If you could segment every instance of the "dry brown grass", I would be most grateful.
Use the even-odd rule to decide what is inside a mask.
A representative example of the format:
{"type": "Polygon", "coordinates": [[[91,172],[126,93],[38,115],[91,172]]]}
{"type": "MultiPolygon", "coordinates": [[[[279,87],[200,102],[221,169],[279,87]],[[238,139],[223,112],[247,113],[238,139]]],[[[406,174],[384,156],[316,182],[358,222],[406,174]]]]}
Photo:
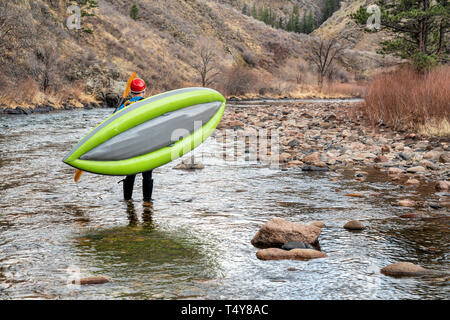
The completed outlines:
{"type": "Polygon", "coordinates": [[[438,137],[446,137],[450,136],[450,122],[446,119],[429,119],[431,120],[426,120],[424,124],[423,125],[419,125],[418,129],[418,133],[425,136],[438,137]]]}
{"type": "Polygon", "coordinates": [[[33,104],[38,103],[41,99],[41,93],[38,84],[31,77],[27,77],[24,81],[18,81],[16,85],[9,83],[5,83],[1,90],[0,99],[0,103],[3,103],[7,105],[16,105],[29,106],[33,104]]]}
{"type": "Polygon", "coordinates": [[[444,66],[435,69],[426,74],[419,74],[408,68],[404,68],[392,73],[379,75],[370,83],[363,107],[363,111],[374,125],[384,124],[396,130],[411,130],[418,131],[422,126],[429,127],[437,119],[450,121],[450,88],[449,84],[450,74],[450,66],[444,66]]]}

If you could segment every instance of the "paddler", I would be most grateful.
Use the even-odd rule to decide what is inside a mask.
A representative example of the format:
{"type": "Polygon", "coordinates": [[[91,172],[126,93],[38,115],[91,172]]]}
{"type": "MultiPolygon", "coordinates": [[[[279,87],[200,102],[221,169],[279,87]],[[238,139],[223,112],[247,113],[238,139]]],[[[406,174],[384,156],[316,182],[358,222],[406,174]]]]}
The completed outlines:
{"type": "MultiPolygon", "coordinates": [[[[144,98],[145,93],[146,89],[146,83],[141,79],[137,78],[132,81],[130,88],[131,90],[131,98],[118,108],[118,111],[144,98]]],[[[152,170],[150,170],[142,173],[143,177],[142,187],[143,193],[143,202],[151,202],[152,193],[153,187],[152,170]]],[[[124,200],[131,200],[132,196],[134,184],[136,174],[127,176],[123,181],[123,188],[124,200]]]]}

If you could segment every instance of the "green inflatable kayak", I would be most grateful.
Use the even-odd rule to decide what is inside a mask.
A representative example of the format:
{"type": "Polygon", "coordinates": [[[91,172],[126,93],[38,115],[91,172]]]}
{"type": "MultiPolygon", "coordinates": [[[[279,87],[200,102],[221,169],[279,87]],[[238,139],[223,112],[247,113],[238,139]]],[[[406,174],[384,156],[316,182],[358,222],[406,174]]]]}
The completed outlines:
{"type": "Polygon", "coordinates": [[[217,91],[206,88],[184,88],[163,93],[141,100],[122,109],[111,116],[101,123],[82,139],[63,160],[67,164],[84,171],[107,175],[129,175],[150,170],[172,161],[178,158],[192,150],[208,138],[220,122],[225,109],[225,98],[217,91]]]}

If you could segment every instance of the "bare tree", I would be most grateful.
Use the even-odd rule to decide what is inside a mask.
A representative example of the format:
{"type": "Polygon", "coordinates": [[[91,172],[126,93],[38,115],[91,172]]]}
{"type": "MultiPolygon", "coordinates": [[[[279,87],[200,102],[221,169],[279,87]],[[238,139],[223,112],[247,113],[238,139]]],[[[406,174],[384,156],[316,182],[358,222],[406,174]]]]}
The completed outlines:
{"type": "Polygon", "coordinates": [[[308,52],[306,58],[315,65],[317,70],[318,80],[319,87],[322,88],[325,77],[327,77],[329,73],[333,71],[333,64],[338,56],[341,54],[344,49],[344,47],[338,44],[336,40],[334,39],[313,38],[310,43],[308,47],[308,52]]]}
{"type": "Polygon", "coordinates": [[[199,54],[197,60],[190,64],[200,76],[202,85],[204,87],[208,86],[214,82],[215,78],[220,72],[218,66],[218,59],[217,48],[215,44],[211,40],[205,39],[201,39],[197,45],[199,54]]]}

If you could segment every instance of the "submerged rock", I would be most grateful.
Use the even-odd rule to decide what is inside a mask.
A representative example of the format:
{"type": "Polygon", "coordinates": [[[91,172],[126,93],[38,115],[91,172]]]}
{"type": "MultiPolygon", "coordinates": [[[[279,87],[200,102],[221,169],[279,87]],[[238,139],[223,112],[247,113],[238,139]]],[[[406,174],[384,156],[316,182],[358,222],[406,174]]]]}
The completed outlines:
{"type": "Polygon", "coordinates": [[[325,166],[326,167],[321,167],[308,165],[306,166],[301,167],[302,171],[328,171],[329,169],[329,168],[325,166]]]}
{"type": "Polygon", "coordinates": [[[415,264],[407,262],[399,262],[387,266],[381,269],[380,271],[384,274],[389,276],[398,277],[404,277],[421,276],[426,275],[431,273],[433,272],[429,270],[415,264]]]}
{"type": "Polygon", "coordinates": [[[263,260],[282,260],[286,259],[293,260],[307,260],[327,257],[327,255],[320,251],[312,249],[294,249],[287,251],[282,249],[276,248],[269,248],[263,249],[257,251],[256,255],[258,259],[263,260]]]}
{"type": "Polygon", "coordinates": [[[418,212],[414,212],[412,213],[407,213],[400,215],[400,218],[405,218],[418,219],[423,217],[423,213],[418,212]]]}
{"type": "Polygon", "coordinates": [[[301,249],[314,249],[314,247],[312,245],[297,241],[292,241],[284,244],[284,245],[280,248],[284,250],[301,249]]]}
{"type": "Polygon", "coordinates": [[[276,247],[279,248],[287,242],[297,241],[309,244],[313,244],[317,242],[322,229],[312,225],[307,225],[296,222],[290,222],[280,218],[273,218],[261,227],[261,229],[256,233],[251,242],[255,247],[262,248],[276,247]]]}

